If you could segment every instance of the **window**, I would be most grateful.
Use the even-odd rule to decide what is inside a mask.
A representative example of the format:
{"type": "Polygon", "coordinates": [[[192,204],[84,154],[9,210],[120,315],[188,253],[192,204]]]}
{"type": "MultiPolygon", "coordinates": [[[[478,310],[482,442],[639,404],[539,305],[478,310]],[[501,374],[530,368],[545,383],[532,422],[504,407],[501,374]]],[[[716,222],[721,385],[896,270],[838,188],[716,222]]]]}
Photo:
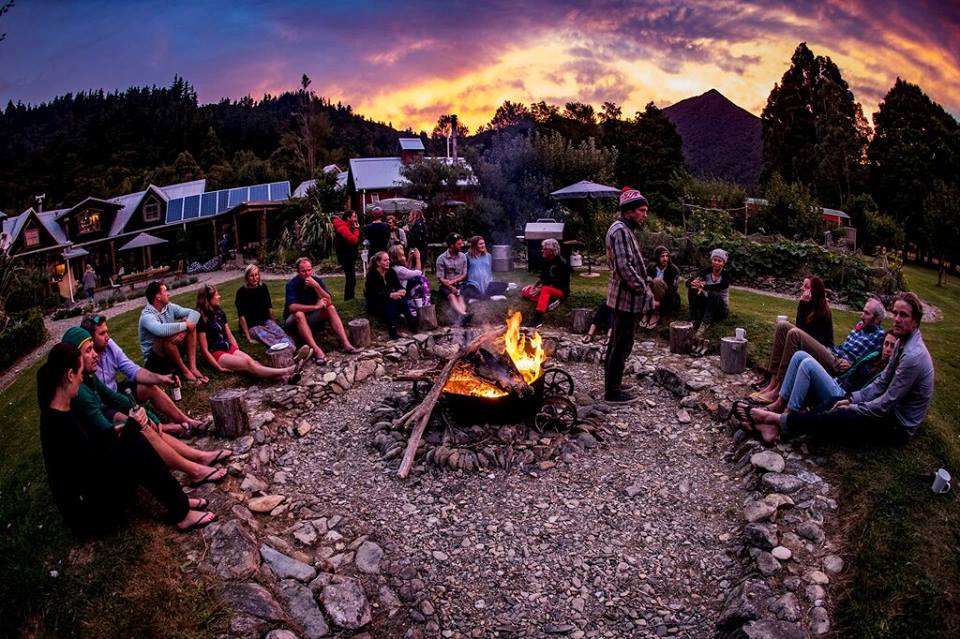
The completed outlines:
{"type": "Polygon", "coordinates": [[[380,201],[380,196],[378,193],[375,193],[371,194],[371,202],[374,203],[379,203],[380,201]]]}
{"type": "Polygon", "coordinates": [[[143,208],[143,218],[144,222],[156,222],[160,220],[160,204],[155,200],[152,199],[146,203],[143,208]]]}
{"type": "Polygon", "coordinates": [[[25,230],[24,235],[24,243],[26,247],[37,247],[40,243],[40,237],[38,228],[30,228],[25,230]]]}
{"type": "Polygon", "coordinates": [[[88,209],[77,215],[78,235],[81,235],[89,233],[101,231],[101,211],[88,209]]]}

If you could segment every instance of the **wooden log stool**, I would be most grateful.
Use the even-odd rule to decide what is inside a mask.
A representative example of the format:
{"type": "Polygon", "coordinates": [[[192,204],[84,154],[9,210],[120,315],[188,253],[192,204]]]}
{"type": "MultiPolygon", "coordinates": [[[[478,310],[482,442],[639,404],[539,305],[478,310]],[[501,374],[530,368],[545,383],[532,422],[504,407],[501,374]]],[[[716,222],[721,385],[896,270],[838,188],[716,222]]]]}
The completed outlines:
{"type": "Polygon", "coordinates": [[[693,323],[685,321],[676,321],[670,323],[670,352],[676,354],[690,354],[692,347],[694,332],[693,323]]]}
{"type": "Polygon", "coordinates": [[[273,368],[284,368],[293,366],[293,361],[294,349],[288,344],[286,348],[274,350],[273,348],[268,349],[267,353],[269,361],[269,366],[273,368]]]}
{"type": "Polygon", "coordinates": [[[720,347],[720,361],[721,369],[724,373],[731,374],[738,374],[744,371],[746,367],[747,351],[747,340],[734,337],[722,337],[720,347]]]}
{"type": "Polygon", "coordinates": [[[363,349],[369,348],[372,342],[371,337],[371,330],[369,320],[362,318],[358,318],[348,321],[348,334],[350,341],[355,347],[363,349]]]}
{"type": "Polygon", "coordinates": [[[571,318],[572,332],[576,334],[585,334],[589,329],[594,313],[593,309],[585,308],[574,308],[571,312],[571,318]]]}
{"type": "Polygon", "coordinates": [[[438,323],[436,311],[436,306],[431,304],[432,305],[426,305],[418,308],[419,328],[422,330],[433,330],[438,328],[438,323]]]}
{"type": "Polygon", "coordinates": [[[226,437],[233,438],[239,437],[249,432],[249,417],[246,405],[243,399],[244,392],[238,389],[223,389],[209,398],[216,431],[226,437]]]}

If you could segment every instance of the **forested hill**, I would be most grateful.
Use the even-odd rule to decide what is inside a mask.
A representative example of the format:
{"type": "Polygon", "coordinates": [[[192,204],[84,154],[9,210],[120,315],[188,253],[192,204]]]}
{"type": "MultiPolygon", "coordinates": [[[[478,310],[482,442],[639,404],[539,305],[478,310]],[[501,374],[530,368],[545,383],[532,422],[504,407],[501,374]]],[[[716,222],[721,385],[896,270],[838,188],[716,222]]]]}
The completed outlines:
{"type": "Polygon", "coordinates": [[[686,167],[692,174],[707,177],[717,177],[749,187],[758,185],[762,163],[762,127],[760,118],[739,107],[714,88],[701,95],[685,99],[663,109],[664,114],[672,121],[681,137],[686,167]]]}
{"type": "Polygon", "coordinates": [[[334,104],[301,90],[280,95],[199,106],[193,86],[179,77],[168,87],[137,87],[114,93],[94,92],[65,95],[35,107],[9,103],[0,115],[0,208],[14,214],[32,205],[35,194],[46,193],[45,209],[74,204],[88,195],[109,196],[141,190],[149,183],[161,184],[206,177],[210,188],[289,179],[293,185],[308,177],[310,163],[317,167],[333,162],[344,168],[349,157],[390,154],[396,150],[398,131],[355,114],[349,106],[334,104]]]}

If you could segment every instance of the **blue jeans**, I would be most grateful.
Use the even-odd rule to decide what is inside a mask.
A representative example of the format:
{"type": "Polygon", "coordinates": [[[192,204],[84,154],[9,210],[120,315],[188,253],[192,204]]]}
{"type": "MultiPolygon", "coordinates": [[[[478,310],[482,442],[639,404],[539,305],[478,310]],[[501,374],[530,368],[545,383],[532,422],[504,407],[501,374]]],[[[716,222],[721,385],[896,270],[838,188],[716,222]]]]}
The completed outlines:
{"type": "Polygon", "coordinates": [[[798,411],[806,404],[808,393],[813,391],[817,404],[829,398],[846,395],[843,390],[836,381],[813,356],[803,351],[797,351],[793,355],[789,363],[780,392],[780,397],[787,401],[789,410],[798,411]]]}

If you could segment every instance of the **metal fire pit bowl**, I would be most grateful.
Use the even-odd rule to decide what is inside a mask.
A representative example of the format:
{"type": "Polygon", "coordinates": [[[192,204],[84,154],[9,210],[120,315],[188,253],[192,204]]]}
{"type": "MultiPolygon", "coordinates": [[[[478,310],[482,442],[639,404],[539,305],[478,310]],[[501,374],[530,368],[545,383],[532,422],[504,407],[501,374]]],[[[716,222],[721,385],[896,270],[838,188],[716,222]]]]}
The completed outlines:
{"type": "Polygon", "coordinates": [[[540,375],[531,385],[534,390],[533,394],[523,397],[510,394],[496,398],[463,395],[444,392],[442,397],[451,417],[458,423],[463,425],[484,424],[497,424],[523,422],[533,419],[542,406],[544,398],[544,375],[540,375]]]}

